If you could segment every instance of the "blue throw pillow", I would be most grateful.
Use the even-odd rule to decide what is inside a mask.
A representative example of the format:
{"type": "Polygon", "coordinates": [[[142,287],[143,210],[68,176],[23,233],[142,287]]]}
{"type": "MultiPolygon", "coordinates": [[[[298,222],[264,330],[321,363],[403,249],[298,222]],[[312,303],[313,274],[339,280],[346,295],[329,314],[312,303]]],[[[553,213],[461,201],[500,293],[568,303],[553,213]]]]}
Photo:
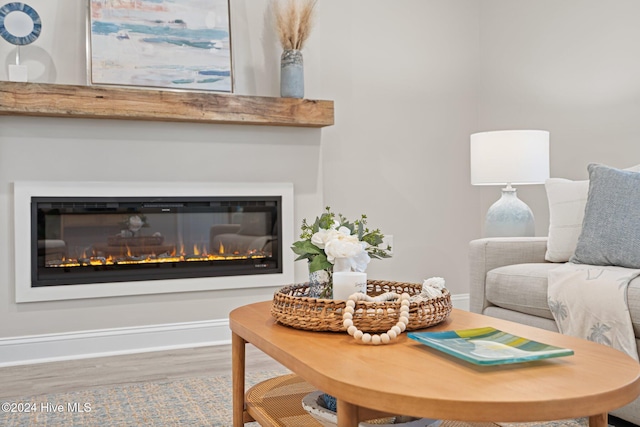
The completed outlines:
{"type": "Polygon", "coordinates": [[[633,268],[640,268],[640,173],[621,170],[597,164],[588,165],[590,183],[582,229],[574,255],[570,258],[570,262],[583,264],[600,265],[609,265],[633,268]]]}

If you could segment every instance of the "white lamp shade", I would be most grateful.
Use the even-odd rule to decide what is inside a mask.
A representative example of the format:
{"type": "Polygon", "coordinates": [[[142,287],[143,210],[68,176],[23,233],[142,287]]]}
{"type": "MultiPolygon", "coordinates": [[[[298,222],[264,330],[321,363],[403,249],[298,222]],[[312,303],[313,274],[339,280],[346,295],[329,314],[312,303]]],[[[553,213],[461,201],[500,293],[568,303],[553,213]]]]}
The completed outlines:
{"type": "Polygon", "coordinates": [[[549,176],[549,132],[540,130],[510,130],[506,131],[499,131],[483,132],[472,134],[470,138],[471,184],[476,185],[535,184],[543,183],[549,176]]]}

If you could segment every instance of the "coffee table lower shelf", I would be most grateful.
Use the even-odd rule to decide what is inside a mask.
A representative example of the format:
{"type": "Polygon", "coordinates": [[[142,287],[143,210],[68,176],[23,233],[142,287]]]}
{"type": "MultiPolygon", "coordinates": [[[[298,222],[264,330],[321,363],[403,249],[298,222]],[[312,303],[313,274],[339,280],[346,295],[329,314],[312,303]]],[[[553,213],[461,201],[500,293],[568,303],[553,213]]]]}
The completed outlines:
{"type": "Polygon", "coordinates": [[[255,385],[246,392],[245,399],[246,412],[252,417],[263,427],[288,427],[292,426],[309,427],[323,427],[323,425],[314,419],[302,406],[302,398],[316,389],[295,374],[289,374],[270,379],[255,385]]]}
{"type": "MultiPolygon", "coordinates": [[[[316,390],[313,386],[309,384],[295,374],[289,374],[269,379],[257,384],[247,391],[245,397],[246,413],[263,427],[324,427],[331,424],[322,424],[309,414],[302,406],[302,399],[308,394],[316,390]]],[[[478,423],[447,421],[440,427],[499,427],[496,423],[478,423]]]]}

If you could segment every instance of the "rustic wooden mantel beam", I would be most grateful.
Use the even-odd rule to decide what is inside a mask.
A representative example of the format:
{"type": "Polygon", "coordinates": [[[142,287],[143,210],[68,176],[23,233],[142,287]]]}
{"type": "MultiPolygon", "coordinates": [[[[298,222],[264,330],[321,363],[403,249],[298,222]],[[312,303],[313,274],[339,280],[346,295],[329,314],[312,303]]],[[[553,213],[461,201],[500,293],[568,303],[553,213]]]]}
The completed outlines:
{"type": "Polygon", "coordinates": [[[158,121],[189,122],[224,124],[311,127],[321,127],[334,125],[334,101],[234,95],[214,93],[140,89],[98,86],[84,86],[32,83],[0,82],[0,115],[33,116],[158,121]]]}

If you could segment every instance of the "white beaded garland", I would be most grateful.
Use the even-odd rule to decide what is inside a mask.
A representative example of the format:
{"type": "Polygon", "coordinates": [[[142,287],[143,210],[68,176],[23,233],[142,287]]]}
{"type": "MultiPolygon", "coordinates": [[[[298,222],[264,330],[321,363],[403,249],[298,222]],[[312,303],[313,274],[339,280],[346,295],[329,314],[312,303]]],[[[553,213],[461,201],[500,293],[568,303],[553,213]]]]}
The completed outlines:
{"type": "MultiPolygon", "coordinates": [[[[398,337],[406,329],[409,322],[410,300],[410,296],[407,292],[400,295],[391,292],[380,295],[374,299],[362,293],[353,293],[346,302],[346,306],[343,311],[343,324],[347,330],[348,334],[353,336],[355,340],[360,340],[364,343],[371,343],[375,345],[386,344],[398,337]],[[400,299],[399,321],[385,333],[379,334],[373,334],[365,333],[357,328],[354,324],[352,316],[356,313],[362,313],[363,309],[355,310],[357,301],[382,302],[395,300],[400,299]]],[[[386,313],[393,314],[396,312],[394,309],[389,308],[386,313]]],[[[380,315],[385,312],[381,309],[373,311],[380,315]]]]}

